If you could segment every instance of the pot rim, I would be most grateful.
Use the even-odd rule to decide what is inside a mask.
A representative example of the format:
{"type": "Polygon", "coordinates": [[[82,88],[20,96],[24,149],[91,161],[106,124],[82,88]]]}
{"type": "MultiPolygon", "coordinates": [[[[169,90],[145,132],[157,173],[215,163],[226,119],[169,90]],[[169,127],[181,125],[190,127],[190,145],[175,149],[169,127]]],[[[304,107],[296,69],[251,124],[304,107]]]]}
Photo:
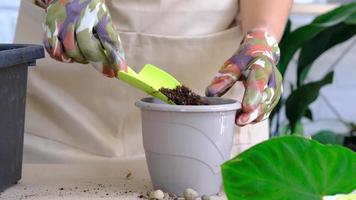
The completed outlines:
{"type": "Polygon", "coordinates": [[[173,105],[165,103],[156,99],[152,97],[145,97],[147,98],[143,98],[135,103],[135,105],[143,110],[163,111],[166,112],[219,112],[232,111],[236,111],[241,108],[241,104],[239,101],[232,99],[216,97],[203,97],[206,99],[211,102],[214,102],[214,105],[200,105],[196,106],[190,105],[173,105]]]}

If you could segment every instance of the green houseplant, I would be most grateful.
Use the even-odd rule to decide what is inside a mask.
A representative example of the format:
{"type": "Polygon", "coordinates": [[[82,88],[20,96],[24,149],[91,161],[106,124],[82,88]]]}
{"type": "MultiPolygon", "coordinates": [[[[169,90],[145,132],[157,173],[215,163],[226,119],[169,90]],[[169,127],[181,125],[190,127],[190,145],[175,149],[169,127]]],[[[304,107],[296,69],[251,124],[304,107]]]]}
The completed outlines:
{"type": "MultiPolygon", "coordinates": [[[[297,59],[297,77],[296,82],[289,85],[291,92],[288,97],[282,99],[270,116],[270,122],[274,124],[275,129],[270,131],[272,135],[298,134],[303,135],[303,127],[301,121],[304,117],[313,120],[313,116],[312,111],[308,107],[318,98],[320,89],[324,86],[333,82],[333,72],[329,72],[320,80],[312,82],[305,82],[314,61],[327,50],[353,37],[356,33],[356,3],[350,3],[341,6],[331,11],[317,17],[309,24],[300,27],[291,32],[291,25],[290,20],[287,25],[283,37],[280,43],[281,57],[278,67],[283,76],[288,68],[290,62],[296,53],[299,52],[297,59]],[[283,106],[288,120],[288,124],[281,124],[280,116],[283,111],[283,106]]],[[[345,122],[352,129],[351,123],[345,122]]]]}
{"type": "MultiPolygon", "coordinates": [[[[330,131],[321,131],[312,139],[303,138],[303,126],[301,121],[304,117],[313,120],[312,112],[309,108],[310,104],[316,100],[322,87],[333,82],[333,72],[329,72],[320,80],[312,82],[306,82],[306,78],[314,61],[324,52],[336,45],[347,40],[356,34],[356,3],[349,3],[317,17],[309,24],[292,31],[289,21],[280,44],[282,55],[278,68],[284,75],[293,56],[299,51],[297,70],[297,81],[290,85],[291,93],[287,98],[283,98],[270,117],[270,121],[276,123],[276,129],[272,131],[274,138],[256,145],[221,165],[225,193],[230,200],[321,200],[328,196],[339,194],[347,194],[333,199],[344,200],[356,199],[356,194],[350,194],[356,187],[356,153],[340,145],[322,144],[317,142],[341,144],[343,139],[330,131]],[[279,116],[283,111],[284,106],[288,123],[281,126],[279,116]],[[298,135],[300,136],[285,136],[290,134],[298,135]]],[[[356,130],[355,125],[351,123],[345,122],[350,128],[351,132],[356,130]]]]}

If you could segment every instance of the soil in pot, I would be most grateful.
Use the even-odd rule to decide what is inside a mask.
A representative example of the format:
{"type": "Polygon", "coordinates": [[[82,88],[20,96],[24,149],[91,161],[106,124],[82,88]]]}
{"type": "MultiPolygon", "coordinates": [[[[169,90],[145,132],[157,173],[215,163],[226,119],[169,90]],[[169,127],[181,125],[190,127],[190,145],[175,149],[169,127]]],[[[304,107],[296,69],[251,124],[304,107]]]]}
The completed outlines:
{"type": "Polygon", "coordinates": [[[174,89],[163,88],[159,89],[160,92],[167,96],[169,100],[173,101],[176,105],[208,105],[208,102],[204,101],[202,97],[199,95],[190,90],[189,88],[183,85],[182,86],[178,86],[174,89]]]}

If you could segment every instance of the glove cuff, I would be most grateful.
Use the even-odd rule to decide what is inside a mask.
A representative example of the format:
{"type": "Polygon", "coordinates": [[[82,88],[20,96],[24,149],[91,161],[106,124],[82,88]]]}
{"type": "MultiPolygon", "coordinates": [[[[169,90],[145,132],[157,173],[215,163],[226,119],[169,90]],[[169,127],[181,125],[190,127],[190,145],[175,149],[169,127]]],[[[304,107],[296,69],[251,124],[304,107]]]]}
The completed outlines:
{"type": "Polygon", "coordinates": [[[277,40],[276,41],[275,37],[264,29],[253,29],[247,32],[241,42],[241,45],[238,53],[242,53],[240,51],[244,51],[243,53],[251,56],[256,57],[257,55],[261,56],[265,56],[271,60],[276,65],[279,61],[280,55],[280,51],[277,40]]]}
{"type": "Polygon", "coordinates": [[[44,9],[48,9],[46,8],[53,2],[57,0],[34,0],[35,5],[36,5],[44,9]]]}

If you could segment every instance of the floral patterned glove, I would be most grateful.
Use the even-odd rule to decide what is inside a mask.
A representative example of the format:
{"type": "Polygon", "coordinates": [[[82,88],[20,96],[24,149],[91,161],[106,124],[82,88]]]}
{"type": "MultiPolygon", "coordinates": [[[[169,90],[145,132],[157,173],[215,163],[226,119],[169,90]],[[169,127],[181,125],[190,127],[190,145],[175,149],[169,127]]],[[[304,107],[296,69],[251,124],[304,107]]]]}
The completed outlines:
{"type": "Polygon", "coordinates": [[[267,118],[279,100],[283,89],[282,86],[282,77],[276,66],[280,57],[280,53],[277,41],[265,31],[260,29],[256,29],[248,32],[242,41],[239,49],[236,54],[229,59],[222,67],[219,72],[210,85],[206,88],[206,96],[221,96],[227,92],[233,85],[237,81],[243,81],[246,90],[243,98],[241,111],[236,116],[236,124],[240,126],[261,121],[267,118]]]}
{"type": "Polygon", "coordinates": [[[108,77],[116,77],[118,70],[128,70],[125,61],[123,48],[118,34],[113,24],[108,10],[103,0],[45,0],[44,4],[48,3],[47,14],[44,26],[45,32],[43,43],[49,55],[59,61],[65,62],[92,63],[94,67],[108,77]]]}

